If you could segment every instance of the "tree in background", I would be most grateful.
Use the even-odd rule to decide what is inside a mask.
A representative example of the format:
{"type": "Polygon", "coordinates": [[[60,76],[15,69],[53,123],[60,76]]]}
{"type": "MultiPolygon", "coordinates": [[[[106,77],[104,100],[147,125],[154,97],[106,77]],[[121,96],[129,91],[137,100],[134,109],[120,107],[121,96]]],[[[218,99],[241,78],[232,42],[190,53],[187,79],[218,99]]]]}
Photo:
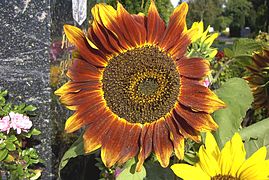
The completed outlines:
{"type": "Polygon", "coordinates": [[[256,32],[260,31],[267,32],[269,31],[269,0],[250,0],[251,4],[252,2],[253,7],[250,13],[250,18],[247,22],[250,27],[256,32]]]}
{"type": "Polygon", "coordinates": [[[229,27],[230,27],[230,36],[240,37],[240,30],[245,26],[246,22],[246,18],[250,17],[250,13],[252,8],[252,4],[250,1],[246,0],[228,0],[226,6],[224,13],[225,16],[230,18],[232,21],[229,27]]]}
{"type": "Polygon", "coordinates": [[[188,25],[190,26],[193,22],[202,20],[204,22],[205,26],[211,25],[211,26],[215,24],[216,18],[221,16],[223,10],[222,6],[224,2],[224,0],[190,0],[188,1],[189,7],[189,12],[187,18],[188,25]]]}

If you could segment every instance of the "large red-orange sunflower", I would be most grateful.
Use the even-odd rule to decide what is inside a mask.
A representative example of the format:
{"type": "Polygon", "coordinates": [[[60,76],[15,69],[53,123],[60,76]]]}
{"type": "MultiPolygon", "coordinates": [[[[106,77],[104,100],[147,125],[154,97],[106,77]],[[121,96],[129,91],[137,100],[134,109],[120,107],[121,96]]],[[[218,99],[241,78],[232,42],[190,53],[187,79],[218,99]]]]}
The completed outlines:
{"type": "Polygon", "coordinates": [[[142,14],[134,15],[127,12],[119,2],[116,10],[107,4],[97,4],[92,9],[93,21],[86,35],[80,29],[69,25],[64,26],[65,33],[69,41],[75,45],[80,55],[74,61],[67,74],[71,80],[56,91],[62,103],[75,112],[66,122],[65,128],[67,132],[73,132],[86,125],[86,130],[84,134],[84,149],[87,154],[101,147],[101,159],[108,168],[117,163],[121,164],[138,154],[137,170],[139,171],[144,161],[153,151],[161,165],[166,168],[169,164],[169,160],[173,150],[178,158],[182,160],[184,153],[184,138],[186,137],[196,141],[200,140],[199,132],[213,130],[218,127],[209,114],[216,110],[225,106],[224,104],[216,95],[203,85],[203,79],[209,72],[209,62],[200,58],[188,58],[184,56],[191,39],[194,30],[187,30],[186,25],[187,4],[183,3],[174,10],[167,26],[160,17],[153,1],[151,1],[147,17],[142,14]]]}

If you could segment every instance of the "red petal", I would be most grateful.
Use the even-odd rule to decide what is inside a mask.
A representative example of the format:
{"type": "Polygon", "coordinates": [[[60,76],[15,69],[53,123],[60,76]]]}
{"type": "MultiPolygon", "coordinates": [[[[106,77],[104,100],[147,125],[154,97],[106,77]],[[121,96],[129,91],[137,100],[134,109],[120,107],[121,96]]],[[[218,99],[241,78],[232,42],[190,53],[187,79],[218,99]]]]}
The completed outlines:
{"type": "Polygon", "coordinates": [[[107,64],[105,56],[102,53],[102,52],[91,47],[90,43],[89,45],[90,40],[87,40],[87,39],[82,31],[78,28],[74,26],[68,25],[64,25],[64,31],[69,41],[77,47],[80,54],[83,58],[84,59],[91,64],[98,67],[105,67],[107,64]]]}
{"type": "Polygon", "coordinates": [[[177,130],[177,126],[172,122],[172,116],[168,116],[166,119],[166,123],[170,131],[170,138],[173,143],[174,150],[175,154],[176,155],[178,159],[183,159],[184,157],[184,137],[180,134],[178,128],[177,130]]]}
{"type": "Polygon", "coordinates": [[[179,70],[180,75],[191,78],[202,78],[207,75],[209,74],[210,70],[209,66],[210,66],[209,62],[208,61],[201,58],[180,58],[176,63],[179,70]]]}
{"type": "Polygon", "coordinates": [[[169,138],[169,132],[166,126],[165,120],[163,119],[161,119],[156,122],[153,135],[153,148],[157,158],[161,165],[161,166],[165,168],[166,167],[169,165],[170,157],[172,153],[173,149],[173,147],[172,143],[169,138]]]}
{"type": "Polygon", "coordinates": [[[164,22],[159,15],[157,9],[153,0],[151,0],[151,3],[148,11],[147,24],[147,41],[152,44],[156,44],[160,42],[160,38],[161,39],[166,27],[164,22]]]}
{"type": "Polygon", "coordinates": [[[92,14],[94,18],[94,20],[111,32],[117,37],[121,46],[125,48],[123,49],[128,49],[131,47],[130,43],[126,40],[121,31],[121,29],[119,25],[117,14],[117,11],[111,6],[105,4],[99,3],[100,4],[96,4],[92,9],[92,14]]]}
{"type": "Polygon", "coordinates": [[[194,84],[192,84],[188,82],[183,78],[181,78],[181,85],[180,89],[179,102],[183,104],[183,105],[195,110],[196,111],[203,111],[210,114],[214,112],[214,111],[225,107],[225,104],[210,90],[202,85],[194,84]]]}
{"type": "Polygon", "coordinates": [[[126,124],[127,122],[118,118],[117,119],[111,126],[110,130],[103,139],[102,141],[101,156],[102,160],[106,167],[110,167],[112,166],[119,160],[120,156],[120,151],[122,147],[122,144],[124,144],[127,130],[126,132],[127,127],[126,124]]]}
{"type": "Polygon", "coordinates": [[[115,120],[115,119],[111,113],[112,112],[107,111],[104,115],[103,118],[101,118],[97,121],[89,125],[85,132],[83,136],[84,142],[84,147],[85,153],[89,153],[101,147],[103,138],[107,133],[111,127],[111,125],[115,120]]]}
{"type": "Polygon", "coordinates": [[[140,151],[138,155],[138,162],[136,167],[136,171],[141,171],[141,169],[145,159],[149,156],[152,151],[153,133],[154,128],[155,124],[155,122],[149,124],[148,123],[144,124],[144,127],[142,129],[140,139],[140,151]]]}
{"type": "Polygon", "coordinates": [[[187,3],[182,3],[180,6],[176,7],[173,13],[170,17],[169,21],[168,26],[165,31],[163,36],[162,41],[160,44],[160,47],[167,51],[169,49],[175,46],[179,43],[179,39],[180,39],[184,30],[186,26],[186,17],[188,9],[188,7],[187,3]]]}
{"type": "Polygon", "coordinates": [[[101,71],[99,70],[94,66],[81,59],[74,59],[72,64],[69,68],[68,73],[67,71],[67,76],[74,81],[78,82],[93,81],[99,81],[101,78],[101,71]]]}
{"type": "Polygon", "coordinates": [[[198,131],[202,132],[206,131],[215,130],[219,127],[218,126],[214,121],[213,119],[209,114],[201,112],[194,112],[190,109],[180,104],[178,104],[175,106],[175,110],[178,115],[185,119],[188,124],[198,131]]]}
{"type": "Polygon", "coordinates": [[[145,26],[138,23],[137,22],[124,8],[118,1],[117,7],[118,19],[118,23],[121,29],[121,31],[124,35],[127,40],[131,43],[133,47],[135,47],[139,45],[144,44],[146,40],[146,31],[145,26]]]}
{"type": "Polygon", "coordinates": [[[179,132],[185,137],[187,137],[197,142],[200,142],[201,139],[199,135],[199,132],[197,131],[188,124],[187,124],[185,119],[184,119],[180,116],[174,111],[171,113],[172,117],[171,119],[167,119],[167,122],[169,122],[171,127],[173,125],[177,127],[178,127],[179,132]]]}
{"type": "Polygon", "coordinates": [[[122,164],[124,163],[131,158],[133,158],[138,153],[139,147],[139,139],[141,132],[141,124],[135,124],[127,123],[127,129],[126,131],[127,133],[125,137],[125,141],[122,145],[120,156],[120,158],[118,162],[118,164],[122,164]]]}

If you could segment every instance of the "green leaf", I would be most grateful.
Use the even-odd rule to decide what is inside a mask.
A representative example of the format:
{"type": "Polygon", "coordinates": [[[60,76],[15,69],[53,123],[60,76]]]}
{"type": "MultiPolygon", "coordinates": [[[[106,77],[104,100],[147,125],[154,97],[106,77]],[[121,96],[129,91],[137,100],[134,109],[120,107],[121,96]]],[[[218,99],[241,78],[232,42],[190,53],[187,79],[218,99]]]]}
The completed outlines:
{"type": "Polygon", "coordinates": [[[12,135],[8,137],[7,140],[8,141],[13,142],[17,140],[17,137],[14,135],[12,135]]]}
{"type": "Polygon", "coordinates": [[[224,109],[219,110],[213,113],[213,117],[216,122],[219,126],[218,130],[214,134],[218,144],[221,149],[224,145],[239,129],[242,121],[245,116],[247,110],[251,107],[251,103],[253,102],[253,97],[250,89],[246,81],[240,78],[232,78],[222,85],[216,92],[219,98],[224,101],[227,107],[224,109]]]}
{"type": "Polygon", "coordinates": [[[6,89],[5,91],[1,91],[0,94],[0,96],[4,96],[3,97],[7,95],[8,93],[8,91],[6,89]]]}
{"type": "Polygon", "coordinates": [[[230,58],[234,56],[234,52],[230,49],[228,48],[224,48],[224,52],[225,56],[226,56],[230,58]]]}
{"type": "Polygon", "coordinates": [[[267,158],[269,158],[269,118],[263,120],[244,128],[239,132],[242,138],[245,142],[245,148],[247,153],[247,157],[248,157],[256,151],[263,146],[265,146],[267,149],[267,158]]]}
{"type": "Polygon", "coordinates": [[[6,144],[7,143],[4,142],[0,143],[0,150],[5,148],[6,144]]]}
{"type": "Polygon", "coordinates": [[[124,169],[119,175],[116,179],[117,180],[127,180],[125,179],[132,180],[143,180],[146,176],[146,171],[144,167],[143,166],[140,172],[137,172],[135,171],[136,163],[134,158],[130,160],[124,165],[124,169]]]}
{"type": "Polygon", "coordinates": [[[176,177],[175,176],[173,172],[169,167],[165,168],[161,167],[159,163],[157,162],[147,161],[144,165],[146,169],[147,175],[145,179],[148,180],[172,180],[176,177]]]}
{"type": "Polygon", "coordinates": [[[41,133],[42,132],[34,128],[32,129],[27,133],[26,132],[25,137],[29,138],[33,135],[34,136],[40,135],[41,133]]]}
{"type": "Polygon", "coordinates": [[[242,38],[241,38],[236,41],[235,42],[233,46],[234,57],[245,55],[249,55],[253,53],[255,51],[261,50],[262,49],[262,45],[261,43],[256,41],[252,39],[242,38]]]}
{"type": "Polygon", "coordinates": [[[26,106],[23,110],[25,111],[23,112],[31,111],[35,111],[37,108],[36,107],[32,105],[30,105],[26,106]]]}
{"type": "Polygon", "coordinates": [[[60,171],[67,165],[68,161],[72,158],[74,158],[80,155],[84,155],[84,148],[83,139],[83,135],[81,135],[72,145],[65,153],[61,160],[59,167],[58,173],[60,178],[60,171]]]}
{"type": "Polygon", "coordinates": [[[7,149],[4,149],[0,150],[0,161],[4,160],[6,158],[8,154],[8,150],[7,149]]]}
{"type": "Polygon", "coordinates": [[[8,149],[10,151],[15,151],[16,149],[15,143],[14,145],[12,142],[7,141],[6,144],[6,149],[8,149]]]}

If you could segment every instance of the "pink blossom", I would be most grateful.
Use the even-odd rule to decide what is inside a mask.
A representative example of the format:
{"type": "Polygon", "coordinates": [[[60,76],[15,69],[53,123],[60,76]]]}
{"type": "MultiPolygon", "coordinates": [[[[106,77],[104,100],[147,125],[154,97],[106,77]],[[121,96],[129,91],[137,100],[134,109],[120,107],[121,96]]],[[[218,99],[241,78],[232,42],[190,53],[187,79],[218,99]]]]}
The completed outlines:
{"type": "Polygon", "coordinates": [[[10,117],[8,116],[6,116],[1,119],[0,120],[0,130],[1,132],[5,132],[6,130],[7,134],[8,134],[10,130],[11,127],[10,124],[11,126],[10,121],[10,117]]]}
{"type": "Polygon", "coordinates": [[[203,83],[204,83],[205,88],[206,87],[209,87],[210,83],[210,82],[208,78],[205,78],[203,83]]]}
{"type": "Polygon", "coordinates": [[[124,169],[121,169],[117,167],[115,170],[115,177],[117,178],[123,170],[124,169]]]}
{"type": "Polygon", "coordinates": [[[18,132],[16,133],[19,134],[21,133],[21,131],[27,132],[32,126],[32,121],[30,121],[29,117],[22,114],[11,112],[10,111],[9,115],[11,119],[11,127],[18,132]]]}

